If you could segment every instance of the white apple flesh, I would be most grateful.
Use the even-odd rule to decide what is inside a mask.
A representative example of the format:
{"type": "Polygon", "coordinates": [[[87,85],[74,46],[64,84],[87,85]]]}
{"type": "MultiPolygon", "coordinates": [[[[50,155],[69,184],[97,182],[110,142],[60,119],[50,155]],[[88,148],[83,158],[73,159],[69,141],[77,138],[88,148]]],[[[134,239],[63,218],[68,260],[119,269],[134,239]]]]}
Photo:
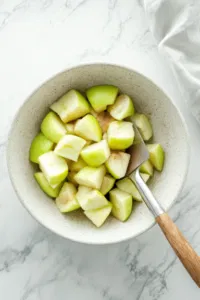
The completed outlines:
{"type": "Polygon", "coordinates": [[[105,177],[106,170],[105,166],[101,166],[96,168],[94,167],[85,167],[78,172],[75,177],[74,177],[77,183],[84,186],[96,189],[100,189],[101,186],[103,181],[104,175],[105,177]]]}
{"type": "Polygon", "coordinates": [[[68,166],[66,161],[64,158],[60,157],[57,155],[52,151],[51,151],[44,154],[39,157],[39,166],[50,185],[50,186],[54,188],[56,187],[67,177],[68,173],[68,166]]]}
{"type": "Polygon", "coordinates": [[[102,138],[102,131],[98,122],[94,116],[90,114],[88,114],[81,119],[77,120],[76,124],[74,128],[74,133],[79,136],[85,139],[86,140],[90,140],[95,142],[99,142],[102,138]]]}
{"type": "Polygon", "coordinates": [[[59,142],[54,150],[54,151],[56,154],[73,161],[77,161],[81,151],[86,143],[87,142],[83,139],[74,135],[65,135],[59,142]]]}
{"type": "Polygon", "coordinates": [[[58,114],[63,122],[65,123],[73,121],[85,115],[90,112],[90,107],[87,101],[83,95],[79,92],[73,89],[69,91],[54,103],[51,105],[51,109],[58,114]]]}
{"type": "Polygon", "coordinates": [[[161,145],[159,144],[149,144],[147,146],[149,153],[150,157],[149,159],[152,164],[155,168],[156,170],[161,172],[163,168],[164,165],[165,155],[164,151],[161,145]]]}
{"type": "Polygon", "coordinates": [[[76,196],[77,190],[75,186],[71,183],[67,182],[65,182],[61,189],[61,190],[58,196],[55,201],[57,206],[60,211],[60,212],[65,213],[70,212],[76,210],[80,208],[80,206],[77,200],[76,201],[76,196]]]}
{"type": "Polygon", "coordinates": [[[80,185],[77,192],[76,197],[82,209],[88,211],[86,210],[91,210],[100,208],[108,205],[109,203],[107,199],[96,189],[93,189],[83,186],[80,185]]]}
{"type": "Polygon", "coordinates": [[[104,195],[106,195],[113,187],[115,183],[115,179],[111,176],[112,175],[106,174],[103,179],[102,186],[101,184],[100,192],[104,195]]]}
{"type": "Polygon", "coordinates": [[[112,209],[112,213],[114,217],[123,222],[126,221],[129,217],[132,211],[132,196],[126,192],[119,190],[121,189],[115,188],[109,192],[110,200],[113,206],[112,209]]]}
{"type": "Polygon", "coordinates": [[[108,138],[108,142],[110,149],[115,150],[124,150],[128,148],[133,144],[134,138],[134,131],[133,126],[131,122],[121,121],[115,121],[111,123],[110,122],[107,133],[108,138]]]}
{"type": "Polygon", "coordinates": [[[125,94],[118,96],[114,104],[108,107],[108,111],[112,117],[116,119],[117,120],[122,120],[133,115],[134,113],[134,107],[133,103],[131,99],[128,95],[123,95],[125,94]]]}
{"type": "Polygon", "coordinates": [[[100,227],[103,225],[110,214],[112,209],[112,204],[110,203],[108,203],[108,205],[100,209],[99,209],[84,211],[84,213],[88,219],[90,219],[93,224],[97,227],[99,228],[100,227]]]}
{"type": "Polygon", "coordinates": [[[133,115],[132,120],[133,120],[141,135],[144,141],[147,141],[152,137],[153,133],[152,126],[149,120],[146,115],[142,114],[139,114],[137,113],[133,115]]]}
{"type": "Polygon", "coordinates": [[[113,151],[108,159],[105,164],[106,167],[108,171],[115,179],[119,179],[125,176],[129,164],[130,158],[130,154],[123,152],[118,151],[113,151]]]}

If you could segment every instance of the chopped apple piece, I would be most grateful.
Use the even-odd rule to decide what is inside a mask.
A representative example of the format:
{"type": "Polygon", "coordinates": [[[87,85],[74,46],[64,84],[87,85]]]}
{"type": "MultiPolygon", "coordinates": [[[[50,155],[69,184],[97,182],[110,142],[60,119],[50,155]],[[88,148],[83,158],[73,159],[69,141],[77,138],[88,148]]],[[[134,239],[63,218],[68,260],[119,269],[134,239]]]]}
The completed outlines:
{"type": "Polygon", "coordinates": [[[67,177],[68,173],[68,167],[67,163],[65,159],[56,155],[53,151],[51,151],[44,154],[39,157],[39,164],[40,168],[44,174],[51,187],[55,188],[56,187],[67,177]]]}
{"type": "Polygon", "coordinates": [[[84,211],[84,213],[88,219],[90,219],[93,224],[97,226],[95,227],[101,227],[110,214],[112,209],[112,204],[110,203],[108,203],[108,205],[100,209],[99,209],[84,211]]]}
{"type": "Polygon", "coordinates": [[[150,122],[146,115],[142,114],[141,114],[135,113],[132,118],[142,137],[144,141],[147,141],[152,137],[153,133],[152,127],[150,122]]]}
{"type": "Polygon", "coordinates": [[[117,188],[118,188],[122,191],[126,192],[132,196],[134,200],[141,202],[142,200],[142,198],[139,192],[134,183],[131,179],[126,177],[126,178],[123,179],[116,182],[116,184],[117,188]]]}
{"type": "Polygon", "coordinates": [[[83,95],[79,92],[73,89],[69,91],[54,103],[51,105],[51,109],[58,114],[63,122],[66,123],[77,119],[84,116],[85,115],[90,112],[90,107],[87,101],[83,95]]]}
{"type": "Polygon", "coordinates": [[[106,174],[103,179],[102,186],[101,184],[100,192],[104,195],[106,195],[113,187],[115,183],[115,179],[113,177],[108,174],[106,174]]]}
{"type": "Polygon", "coordinates": [[[110,202],[113,204],[112,211],[113,216],[123,222],[124,221],[126,221],[129,217],[132,211],[132,196],[126,192],[119,190],[121,189],[115,188],[109,192],[110,198],[110,202]]]}
{"type": "Polygon", "coordinates": [[[110,154],[110,150],[108,146],[108,144],[106,140],[102,140],[101,142],[95,143],[84,148],[81,152],[81,156],[86,163],[90,166],[94,167],[98,167],[103,164],[104,164],[107,159],[109,158],[110,154]]]}
{"type": "Polygon", "coordinates": [[[73,183],[75,186],[78,186],[78,184],[75,179],[75,177],[77,173],[75,172],[71,172],[71,170],[68,174],[67,178],[69,182],[73,183]]]}
{"type": "Polygon", "coordinates": [[[122,95],[118,96],[114,104],[108,107],[108,110],[111,116],[117,120],[122,120],[133,115],[134,113],[134,107],[133,103],[131,99],[128,95],[122,95]]]}
{"type": "Polygon", "coordinates": [[[56,114],[52,112],[49,112],[43,120],[41,124],[41,130],[44,135],[50,140],[55,143],[58,143],[61,138],[66,134],[66,129],[64,124],[56,114]]]}
{"type": "Polygon", "coordinates": [[[65,182],[58,196],[55,201],[58,208],[62,213],[70,212],[76,210],[80,208],[80,206],[76,198],[77,189],[76,188],[72,183],[66,182],[65,182]]]}
{"type": "Polygon", "coordinates": [[[52,188],[49,184],[47,180],[42,172],[38,172],[34,174],[34,176],[40,187],[47,195],[53,198],[56,198],[58,195],[62,186],[62,183],[58,186],[56,188],[52,188]]]}
{"type": "Polygon", "coordinates": [[[76,124],[74,128],[74,133],[79,136],[87,140],[98,142],[102,139],[102,131],[98,122],[95,117],[90,114],[88,114],[81,119],[77,120],[76,124]]]}
{"type": "Polygon", "coordinates": [[[113,151],[108,159],[105,164],[108,171],[115,179],[119,179],[125,176],[126,174],[126,173],[130,159],[130,154],[122,152],[115,152],[113,151]]]}
{"type": "Polygon", "coordinates": [[[77,161],[78,162],[73,162],[71,163],[69,168],[71,172],[72,171],[75,172],[79,172],[80,170],[86,166],[87,166],[86,162],[79,156],[79,157],[77,161]]]}
{"type": "Polygon", "coordinates": [[[114,103],[118,93],[118,88],[114,86],[108,85],[101,85],[97,86],[94,86],[88,89],[86,92],[87,97],[93,109],[97,112],[100,112],[105,111],[108,105],[112,105],[114,103]]]}
{"type": "Polygon", "coordinates": [[[38,159],[40,155],[41,155],[47,152],[52,150],[54,145],[54,143],[50,140],[45,137],[42,133],[39,133],[33,140],[31,144],[30,150],[29,153],[29,157],[30,161],[35,163],[39,163],[38,159]]]}
{"type": "Polygon", "coordinates": [[[78,191],[76,195],[76,197],[79,203],[83,210],[91,210],[100,208],[108,205],[109,203],[107,199],[96,189],[92,189],[84,186],[79,186],[78,191]]]}
{"type": "Polygon", "coordinates": [[[93,111],[91,111],[91,113],[97,120],[98,121],[103,133],[107,132],[108,128],[110,124],[111,123],[116,120],[106,111],[100,112],[102,113],[97,113],[93,111]]]}
{"type": "Polygon", "coordinates": [[[147,145],[147,146],[150,156],[150,161],[157,171],[162,171],[164,163],[165,155],[164,151],[161,145],[159,144],[151,144],[147,145]]]}
{"type": "Polygon", "coordinates": [[[85,167],[82,169],[76,174],[75,179],[76,180],[78,184],[86,186],[92,188],[96,189],[100,189],[101,185],[103,181],[104,175],[105,177],[106,170],[105,166],[102,166],[97,168],[91,167],[85,167]]]}
{"type": "Polygon", "coordinates": [[[74,135],[65,135],[59,142],[56,147],[54,151],[56,154],[71,160],[76,161],[77,161],[80,153],[82,149],[86,143],[87,142],[83,139],[74,135]]]}
{"type": "Polygon", "coordinates": [[[133,144],[134,138],[134,131],[133,126],[131,122],[121,121],[115,121],[110,124],[107,132],[108,136],[108,141],[109,147],[113,150],[123,150],[128,148],[133,144]]]}
{"type": "Polygon", "coordinates": [[[140,172],[143,173],[147,174],[151,176],[153,176],[153,167],[150,161],[151,160],[147,160],[147,161],[143,163],[140,167],[140,172]]]}

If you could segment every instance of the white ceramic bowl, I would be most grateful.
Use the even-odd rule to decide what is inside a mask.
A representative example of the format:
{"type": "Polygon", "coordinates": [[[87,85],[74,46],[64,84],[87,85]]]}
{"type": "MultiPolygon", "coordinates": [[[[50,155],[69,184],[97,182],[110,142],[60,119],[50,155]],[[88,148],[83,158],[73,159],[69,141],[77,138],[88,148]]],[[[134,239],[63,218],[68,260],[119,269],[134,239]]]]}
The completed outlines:
{"type": "Polygon", "coordinates": [[[29,148],[32,140],[39,131],[41,122],[43,118],[48,111],[51,104],[63,94],[67,91],[72,88],[82,91],[91,86],[102,84],[112,84],[118,86],[121,92],[129,94],[133,99],[135,107],[139,112],[143,112],[149,116],[153,125],[154,133],[154,141],[162,144],[166,152],[166,160],[164,169],[161,174],[155,174],[151,184],[151,188],[156,197],[165,209],[169,209],[181,190],[187,172],[188,162],[188,151],[187,132],[184,121],[177,109],[169,98],[158,86],[138,72],[121,66],[106,64],[88,64],[68,69],[63,72],[56,75],[39,87],[25,102],[19,110],[13,122],[9,137],[7,152],[7,158],[10,177],[16,192],[20,200],[33,217],[46,227],[61,236],[76,241],[92,244],[102,244],[119,242],[131,238],[135,237],[150,228],[154,223],[154,219],[144,204],[137,204],[128,222],[122,223],[111,217],[99,230],[93,225],[80,213],[61,214],[56,207],[53,200],[52,200],[42,192],[33,177],[35,167],[29,162],[29,148]]]}

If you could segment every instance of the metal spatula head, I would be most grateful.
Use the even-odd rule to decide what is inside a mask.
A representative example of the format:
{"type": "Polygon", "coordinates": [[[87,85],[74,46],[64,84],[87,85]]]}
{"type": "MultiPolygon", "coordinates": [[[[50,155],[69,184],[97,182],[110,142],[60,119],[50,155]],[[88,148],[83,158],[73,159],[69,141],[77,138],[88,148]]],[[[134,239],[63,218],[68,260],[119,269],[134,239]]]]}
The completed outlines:
{"type": "Polygon", "coordinates": [[[149,159],[149,153],[147,148],[137,128],[133,121],[133,126],[135,133],[134,144],[129,148],[127,152],[131,155],[131,157],[128,168],[127,169],[126,175],[129,175],[135,170],[144,162],[149,159]]]}

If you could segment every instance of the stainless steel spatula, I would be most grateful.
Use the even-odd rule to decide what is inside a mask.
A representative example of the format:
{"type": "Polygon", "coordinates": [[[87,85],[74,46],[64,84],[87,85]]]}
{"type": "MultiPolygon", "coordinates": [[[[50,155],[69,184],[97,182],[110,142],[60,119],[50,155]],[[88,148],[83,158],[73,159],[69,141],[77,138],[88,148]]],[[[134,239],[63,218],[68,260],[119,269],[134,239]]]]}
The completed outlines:
{"type": "Polygon", "coordinates": [[[143,180],[140,174],[139,170],[139,166],[149,158],[148,150],[135,124],[133,125],[135,132],[135,141],[133,146],[129,148],[129,152],[131,155],[131,159],[127,171],[126,175],[134,174],[134,182],[141,194],[145,203],[154,216],[156,221],[165,235],[167,239],[182,263],[195,282],[200,288],[200,258],[191,246],[184,237],[175,224],[155,198],[151,191],[143,180]]]}

